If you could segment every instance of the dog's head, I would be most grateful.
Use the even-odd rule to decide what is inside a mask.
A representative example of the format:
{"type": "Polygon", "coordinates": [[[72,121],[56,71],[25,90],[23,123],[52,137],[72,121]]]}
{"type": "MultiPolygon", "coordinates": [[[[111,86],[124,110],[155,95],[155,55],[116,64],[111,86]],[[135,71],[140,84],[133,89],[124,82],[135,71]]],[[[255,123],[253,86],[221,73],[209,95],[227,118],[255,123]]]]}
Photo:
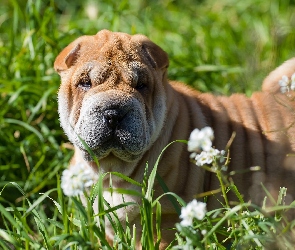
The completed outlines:
{"type": "Polygon", "coordinates": [[[131,35],[103,30],[92,36],[82,36],[70,44],[58,55],[54,64],[55,70],[60,74],[62,82],[58,94],[59,113],[61,125],[69,138],[83,153],[84,159],[91,161],[90,156],[84,148],[81,139],[83,139],[99,160],[108,157],[114,157],[127,162],[131,162],[140,158],[149,148],[159,135],[163,127],[166,112],[165,95],[166,73],[169,61],[167,55],[163,50],[143,35],[131,35]]]}

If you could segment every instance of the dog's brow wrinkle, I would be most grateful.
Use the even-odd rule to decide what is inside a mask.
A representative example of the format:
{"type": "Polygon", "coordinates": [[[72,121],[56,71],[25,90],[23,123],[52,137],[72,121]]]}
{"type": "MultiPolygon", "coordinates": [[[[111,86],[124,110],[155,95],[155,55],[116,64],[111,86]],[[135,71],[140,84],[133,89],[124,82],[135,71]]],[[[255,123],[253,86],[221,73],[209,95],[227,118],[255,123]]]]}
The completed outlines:
{"type": "Polygon", "coordinates": [[[97,61],[93,61],[84,65],[84,70],[83,74],[85,72],[91,80],[93,82],[97,84],[100,84],[104,81],[107,74],[108,68],[109,70],[109,65],[105,62],[106,63],[102,63],[97,61]]]}

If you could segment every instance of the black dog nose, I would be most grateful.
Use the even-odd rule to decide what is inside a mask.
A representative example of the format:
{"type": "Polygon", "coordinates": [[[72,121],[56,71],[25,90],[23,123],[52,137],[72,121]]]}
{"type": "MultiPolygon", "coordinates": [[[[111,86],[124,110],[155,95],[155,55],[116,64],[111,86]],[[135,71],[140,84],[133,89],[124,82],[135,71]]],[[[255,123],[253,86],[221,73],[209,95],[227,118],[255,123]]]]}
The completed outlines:
{"type": "Polygon", "coordinates": [[[119,112],[120,111],[114,110],[108,110],[104,111],[104,118],[105,122],[109,128],[114,129],[116,128],[119,123],[121,119],[119,112]]]}

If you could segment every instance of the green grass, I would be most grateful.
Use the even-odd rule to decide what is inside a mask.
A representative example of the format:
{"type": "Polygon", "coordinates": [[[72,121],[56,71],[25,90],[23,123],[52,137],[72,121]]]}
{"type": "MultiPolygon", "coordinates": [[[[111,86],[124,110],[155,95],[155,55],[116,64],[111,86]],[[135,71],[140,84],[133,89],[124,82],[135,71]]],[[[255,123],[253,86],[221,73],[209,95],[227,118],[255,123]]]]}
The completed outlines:
{"type": "MultiPolygon", "coordinates": [[[[67,165],[73,151],[68,147],[67,140],[59,125],[57,110],[56,94],[59,84],[59,78],[53,69],[53,62],[58,53],[70,42],[82,34],[94,34],[101,29],[144,34],[163,48],[170,56],[169,78],[185,82],[202,91],[208,91],[228,95],[233,92],[242,92],[249,95],[254,91],[259,90],[263,79],[271,70],[295,54],[295,2],[286,0],[248,0],[242,1],[228,0],[138,1],[134,0],[112,1],[95,1],[98,14],[91,20],[87,8],[92,1],[44,0],[2,0],[0,8],[0,170],[0,208],[1,214],[0,221],[1,237],[11,242],[18,249],[58,249],[58,245],[63,246],[77,242],[85,249],[93,247],[98,236],[97,225],[91,224],[93,231],[84,230],[81,224],[88,220],[91,211],[82,212],[86,217],[77,218],[69,217],[74,210],[84,210],[73,200],[63,197],[57,182],[62,171],[67,165]]],[[[133,237],[131,224],[130,231],[118,228],[119,235],[131,246],[133,237]]],[[[10,247],[2,239],[0,248],[10,247]]],[[[145,205],[151,206],[151,201],[145,205]]]]}

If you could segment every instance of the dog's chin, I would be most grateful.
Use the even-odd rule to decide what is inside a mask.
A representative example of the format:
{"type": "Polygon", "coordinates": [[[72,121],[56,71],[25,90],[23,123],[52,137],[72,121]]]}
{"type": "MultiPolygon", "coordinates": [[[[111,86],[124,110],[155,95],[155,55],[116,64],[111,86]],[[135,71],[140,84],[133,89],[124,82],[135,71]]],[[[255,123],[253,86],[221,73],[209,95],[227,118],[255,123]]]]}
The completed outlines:
{"type": "Polygon", "coordinates": [[[115,161],[126,162],[133,162],[137,160],[142,157],[142,153],[135,152],[137,153],[128,152],[127,150],[109,149],[105,151],[101,150],[91,150],[90,152],[84,149],[79,148],[85,161],[92,162],[97,160],[98,162],[105,161],[110,161],[117,162],[115,161]]]}

